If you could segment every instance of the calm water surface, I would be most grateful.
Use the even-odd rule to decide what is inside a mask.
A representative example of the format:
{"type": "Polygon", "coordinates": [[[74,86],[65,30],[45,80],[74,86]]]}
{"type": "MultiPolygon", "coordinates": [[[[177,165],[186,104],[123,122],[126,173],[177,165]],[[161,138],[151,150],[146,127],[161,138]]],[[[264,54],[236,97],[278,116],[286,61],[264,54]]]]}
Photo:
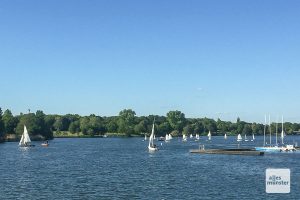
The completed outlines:
{"type": "MultiPolygon", "coordinates": [[[[160,146],[160,151],[153,153],[147,152],[147,142],[142,141],[142,138],[97,138],[93,139],[54,139],[47,148],[41,147],[39,142],[34,143],[38,146],[29,149],[19,148],[15,142],[0,144],[0,199],[283,199],[300,199],[300,151],[295,153],[270,153],[263,156],[206,155],[190,154],[188,149],[199,148],[199,143],[192,140],[184,143],[177,138],[168,143],[155,142],[160,146]],[[265,169],[270,168],[289,168],[291,172],[291,194],[265,194],[265,169]]],[[[223,137],[213,137],[211,142],[201,140],[207,147],[237,147],[235,137],[230,137],[225,142],[223,137]]],[[[263,139],[258,137],[255,143],[251,142],[242,142],[241,147],[260,145],[263,139]]],[[[300,137],[291,136],[288,138],[291,142],[296,141],[300,144],[300,137]]]]}

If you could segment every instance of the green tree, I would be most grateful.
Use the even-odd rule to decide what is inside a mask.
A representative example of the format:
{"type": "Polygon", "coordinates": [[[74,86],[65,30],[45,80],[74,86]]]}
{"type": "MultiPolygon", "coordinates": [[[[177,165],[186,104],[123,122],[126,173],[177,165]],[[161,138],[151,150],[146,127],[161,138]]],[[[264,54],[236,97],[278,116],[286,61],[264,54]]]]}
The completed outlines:
{"type": "Polygon", "coordinates": [[[194,130],[193,129],[192,125],[189,124],[187,125],[183,128],[183,133],[184,135],[188,135],[192,134],[194,130]]]}
{"type": "Polygon", "coordinates": [[[105,127],[103,123],[103,119],[101,117],[97,116],[90,116],[89,119],[88,126],[91,134],[92,131],[92,134],[102,134],[106,131],[105,127]]]}
{"type": "Polygon", "coordinates": [[[70,122],[69,119],[65,116],[57,116],[55,119],[55,121],[53,125],[54,129],[57,131],[67,131],[69,127],[70,122]]]}
{"type": "Polygon", "coordinates": [[[171,132],[172,130],[171,126],[170,126],[169,122],[166,121],[166,122],[161,123],[158,127],[158,132],[160,135],[164,135],[171,132]]]}
{"type": "Polygon", "coordinates": [[[118,131],[118,125],[116,121],[115,120],[111,120],[107,123],[106,128],[109,133],[117,133],[118,131]]]}
{"type": "Polygon", "coordinates": [[[119,115],[118,126],[118,132],[120,133],[124,133],[128,136],[130,136],[134,131],[134,126],[135,116],[136,114],[133,110],[129,109],[123,109],[125,110],[120,111],[119,115]]]}
{"type": "Polygon", "coordinates": [[[82,133],[86,135],[87,133],[88,135],[89,123],[89,118],[85,116],[86,117],[82,117],[80,120],[80,129],[82,133]]]}
{"type": "Polygon", "coordinates": [[[205,118],[203,119],[204,131],[206,132],[210,131],[212,132],[216,132],[217,130],[216,122],[212,119],[205,118]]]}
{"type": "Polygon", "coordinates": [[[144,135],[145,132],[147,132],[147,122],[144,120],[140,121],[137,125],[134,126],[134,130],[136,134],[139,134],[144,135]]]}
{"type": "Polygon", "coordinates": [[[69,127],[69,131],[74,134],[75,133],[79,133],[80,131],[80,125],[79,121],[75,121],[71,122],[71,123],[69,127]]]}
{"type": "Polygon", "coordinates": [[[186,122],[185,115],[181,111],[175,110],[177,111],[169,111],[167,114],[167,120],[171,126],[174,130],[182,131],[183,128],[186,122]]]}
{"type": "Polygon", "coordinates": [[[244,134],[248,134],[252,133],[252,129],[251,129],[250,125],[246,124],[246,126],[245,124],[242,132],[244,134]]]}
{"type": "Polygon", "coordinates": [[[217,129],[221,132],[223,133],[228,131],[229,129],[229,127],[226,122],[222,121],[219,119],[218,118],[217,125],[217,129]]]}
{"type": "Polygon", "coordinates": [[[55,116],[53,115],[47,115],[44,117],[45,125],[46,127],[52,131],[53,130],[53,126],[55,122],[55,116]]]}
{"type": "Polygon", "coordinates": [[[204,127],[202,123],[198,121],[196,122],[192,125],[193,127],[193,133],[195,134],[199,134],[199,135],[204,132],[204,127]]]}
{"type": "Polygon", "coordinates": [[[15,129],[17,125],[18,121],[17,122],[17,118],[14,117],[9,109],[7,109],[4,113],[2,118],[3,120],[4,126],[4,130],[5,134],[13,134],[15,133],[15,129]]]}
{"type": "Polygon", "coordinates": [[[2,110],[0,107],[0,142],[4,141],[4,124],[2,118],[2,113],[3,115],[2,110]]]}

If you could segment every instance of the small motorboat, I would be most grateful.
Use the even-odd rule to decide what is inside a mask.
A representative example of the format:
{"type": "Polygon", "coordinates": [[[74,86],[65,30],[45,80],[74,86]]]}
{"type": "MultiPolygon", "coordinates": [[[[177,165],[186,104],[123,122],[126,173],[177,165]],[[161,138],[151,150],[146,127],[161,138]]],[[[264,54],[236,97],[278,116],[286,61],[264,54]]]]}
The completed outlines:
{"type": "Polygon", "coordinates": [[[48,139],[47,141],[41,144],[41,146],[48,147],[49,145],[48,139]]]}

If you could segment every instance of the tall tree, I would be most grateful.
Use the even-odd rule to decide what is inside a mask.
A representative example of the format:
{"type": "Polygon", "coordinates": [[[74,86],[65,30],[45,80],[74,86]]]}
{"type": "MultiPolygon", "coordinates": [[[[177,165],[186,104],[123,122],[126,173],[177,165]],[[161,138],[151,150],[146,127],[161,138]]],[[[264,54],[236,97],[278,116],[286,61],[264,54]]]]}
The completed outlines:
{"type": "Polygon", "coordinates": [[[193,127],[193,133],[195,134],[199,134],[199,135],[204,131],[204,127],[202,123],[197,121],[198,122],[196,122],[192,125],[193,127]]]}
{"type": "Polygon", "coordinates": [[[181,111],[175,110],[177,111],[169,111],[167,114],[167,120],[171,126],[174,130],[182,131],[183,128],[186,122],[185,115],[181,111]]]}
{"type": "Polygon", "coordinates": [[[2,110],[0,107],[0,142],[4,140],[3,136],[4,138],[4,126],[2,118],[2,113],[3,115],[2,110]]]}
{"type": "Polygon", "coordinates": [[[192,125],[189,124],[187,125],[183,128],[183,134],[188,135],[192,134],[193,133],[193,129],[192,125]]]}
{"type": "Polygon", "coordinates": [[[136,113],[133,110],[129,109],[124,109],[119,113],[119,117],[118,124],[119,130],[117,130],[121,133],[125,133],[128,137],[129,136],[133,133],[134,129],[134,125],[135,117],[136,113]]]}
{"type": "Polygon", "coordinates": [[[18,121],[17,122],[17,118],[14,117],[9,109],[6,109],[4,113],[2,118],[3,120],[4,126],[4,130],[5,134],[13,134],[15,133],[15,129],[17,125],[18,121]]]}

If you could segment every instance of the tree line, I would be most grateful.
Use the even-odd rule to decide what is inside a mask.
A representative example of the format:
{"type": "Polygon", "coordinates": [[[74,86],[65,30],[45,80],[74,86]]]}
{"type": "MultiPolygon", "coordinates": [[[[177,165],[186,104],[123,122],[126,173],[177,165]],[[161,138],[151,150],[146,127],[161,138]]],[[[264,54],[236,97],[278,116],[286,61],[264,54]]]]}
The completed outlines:
{"type": "MultiPolygon", "coordinates": [[[[119,112],[119,116],[103,117],[92,114],[88,116],[81,116],[77,114],[55,115],[50,114],[46,115],[43,111],[39,110],[34,113],[22,114],[14,116],[10,110],[8,109],[3,112],[0,107],[0,140],[4,140],[5,136],[9,134],[14,134],[19,137],[23,132],[23,126],[26,125],[30,135],[40,135],[47,139],[51,139],[55,135],[52,133],[63,133],[67,132],[71,134],[79,134],[90,136],[103,135],[107,133],[112,133],[117,136],[141,136],[150,134],[153,122],[155,118],[155,132],[157,136],[164,136],[165,134],[170,133],[174,136],[194,134],[206,135],[209,130],[215,135],[222,135],[226,133],[229,135],[246,134],[250,134],[254,133],[260,135],[264,133],[264,125],[259,123],[248,123],[237,118],[236,122],[217,120],[206,118],[186,118],[184,113],[180,111],[170,111],[164,116],[155,115],[143,116],[136,116],[136,113],[131,109],[125,109],[119,112]]],[[[296,123],[284,122],[284,131],[288,134],[292,134],[296,131],[300,131],[300,124],[296,123]]],[[[272,132],[275,132],[276,124],[272,122],[271,126],[272,132]]],[[[281,132],[281,127],[279,124],[278,128],[278,132],[281,132]]],[[[268,126],[266,130],[270,130],[268,126]]]]}

